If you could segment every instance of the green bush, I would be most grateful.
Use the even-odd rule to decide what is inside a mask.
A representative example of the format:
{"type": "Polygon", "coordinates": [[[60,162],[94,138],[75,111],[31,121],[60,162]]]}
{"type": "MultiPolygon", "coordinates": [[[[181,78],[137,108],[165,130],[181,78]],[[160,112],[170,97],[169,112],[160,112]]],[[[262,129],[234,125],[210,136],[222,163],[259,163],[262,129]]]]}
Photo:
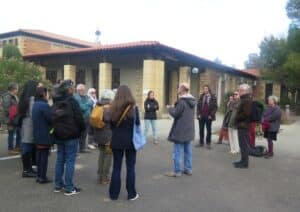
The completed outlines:
{"type": "Polygon", "coordinates": [[[15,46],[11,44],[6,44],[3,48],[3,58],[9,59],[10,58],[22,59],[22,56],[18,48],[18,47],[15,46]]]}

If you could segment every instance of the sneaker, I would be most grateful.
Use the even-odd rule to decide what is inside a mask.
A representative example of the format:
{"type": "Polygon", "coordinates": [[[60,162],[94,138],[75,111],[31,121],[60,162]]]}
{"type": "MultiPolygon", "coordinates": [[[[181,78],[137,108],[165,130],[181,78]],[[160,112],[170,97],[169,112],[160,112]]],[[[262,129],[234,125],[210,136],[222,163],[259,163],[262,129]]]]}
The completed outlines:
{"type": "Polygon", "coordinates": [[[63,187],[58,188],[60,187],[55,187],[53,192],[56,193],[62,192],[64,189],[63,187]]]}
{"type": "Polygon", "coordinates": [[[81,190],[80,188],[73,187],[75,188],[71,191],[67,191],[63,194],[65,195],[68,196],[76,195],[74,194],[78,194],[82,191],[81,190]]]}
{"type": "Polygon", "coordinates": [[[170,177],[179,177],[183,176],[179,173],[172,172],[169,172],[165,173],[165,176],[170,177]]]}
{"type": "Polygon", "coordinates": [[[192,176],[192,172],[190,171],[185,171],[183,172],[185,175],[192,176]]]}
{"type": "Polygon", "coordinates": [[[13,150],[8,150],[8,154],[11,155],[19,155],[20,153],[20,152],[13,150]]]}
{"type": "Polygon", "coordinates": [[[88,148],[92,150],[95,150],[96,148],[94,145],[90,144],[88,144],[88,148]]]}
{"type": "Polygon", "coordinates": [[[140,197],[138,193],[137,193],[135,197],[128,199],[131,201],[135,201],[136,200],[140,197]]]}

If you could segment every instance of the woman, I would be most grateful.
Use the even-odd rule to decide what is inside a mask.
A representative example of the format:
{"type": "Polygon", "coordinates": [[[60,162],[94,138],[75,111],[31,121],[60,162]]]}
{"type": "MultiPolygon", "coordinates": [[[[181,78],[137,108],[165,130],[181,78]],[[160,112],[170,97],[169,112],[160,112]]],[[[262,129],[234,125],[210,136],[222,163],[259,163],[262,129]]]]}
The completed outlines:
{"type": "Polygon", "coordinates": [[[41,184],[45,184],[51,182],[47,177],[48,158],[51,145],[49,132],[51,123],[51,111],[47,101],[47,89],[43,87],[39,87],[36,92],[35,99],[35,103],[33,104],[32,113],[33,132],[33,136],[35,141],[37,153],[37,178],[36,182],[41,184]]]}
{"type": "MultiPolygon", "coordinates": [[[[92,150],[96,149],[96,142],[94,137],[94,133],[95,129],[89,125],[88,126],[88,147],[91,151],[92,150]]],[[[90,99],[93,103],[93,107],[95,107],[98,101],[96,93],[96,89],[94,88],[89,88],[87,94],[90,99]]]]}
{"type": "Polygon", "coordinates": [[[157,136],[156,123],[157,116],[156,111],[159,110],[159,105],[157,101],[154,96],[154,92],[150,90],[147,95],[147,98],[144,103],[145,117],[144,116],[145,122],[145,137],[147,137],[149,127],[151,125],[154,142],[154,144],[158,144],[157,136]]]}
{"type": "Polygon", "coordinates": [[[126,158],[126,165],[127,169],[126,186],[129,200],[135,200],[139,198],[139,195],[136,191],[135,186],[135,171],[136,155],[136,151],[133,144],[133,138],[134,116],[136,117],[136,124],[140,124],[138,108],[135,105],[135,100],[132,95],[132,93],[128,86],[122,85],[118,89],[115,97],[111,105],[110,110],[111,119],[112,135],[112,144],[111,144],[113,155],[113,168],[110,186],[109,191],[110,198],[113,200],[117,200],[119,196],[121,185],[121,174],[122,160],[125,152],[126,158]]]}
{"type": "Polygon", "coordinates": [[[233,95],[233,100],[229,107],[230,115],[229,121],[228,124],[228,131],[230,147],[231,150],[230,151],[231,154],[238,154],[240,151],[238,139],[237,126],[235,121],[236,115],[238,109],[239,101],[239,95],[238,91],[235,91],[233,95]]]}
{"type": "MultiPolygon", "coordinates": [[[[110,183],[110,170],[112,158],[111,142],[112,132],[110,126],[110,122],[108,121],[109,122],[105,122],[105,126],[102,128],[94,128],[94,137],[95,141],[98,145],[99,150],[98,165],[98,180],[99,184],[103,184],[105,185],[110,183]]],[[[103,108],[102,112],[103,114],[104,120],[109,120],[109,112],[110,104],[114,96],[114,92],[111,90],[105,90],[101,92],[101,99],[99,103],[96,104],[103,108]]]]}
{"type": "Polygon", "coordinates": [[[228,136],[228,124],[230,117],[231,113],[230,108],[231,104],[233,101],[233,97],[231,94],[229,97],[229,101],[227,102],[225,112],[225,116],[223,122],[222,127],[219,133],[219,138],[217,144],[222,144],[223,140],[227,140],[229,139],[228,136]]]}
{"type": "Polygon", "coordinates": [[[264,130],[264,136],[267,140],[268,144],[268,151],[265,156],[265,158],[269,158],[273,157],[274,153],[273,152],[273,140],[276,141],[277,139],[277,134],[279,130],[280,126],[281,116],[281,110],[279,106],[277,104],[279,99],[275,96],[270,96],[268,99],[268,108],[265,113],[264,113],[262,126],[264,130]]]}
{"type": "Polygon", "coordinates": [[[32,116],[32,108],[34,101],[34,97],[36,94],[36,90],[38,85],[39,85],[37,81],[30,80],[25,84],[24,89],[21,95],[20,100],[18,107],[18,112],[20,116],[21,120],[21,129],[22,151],[22,155],[23,171],[22,176],[26,178],[27,177],[36,177],[36,173],[32,168],[32,163],[35,162],[35,147],[33,135],[32,116]]]}

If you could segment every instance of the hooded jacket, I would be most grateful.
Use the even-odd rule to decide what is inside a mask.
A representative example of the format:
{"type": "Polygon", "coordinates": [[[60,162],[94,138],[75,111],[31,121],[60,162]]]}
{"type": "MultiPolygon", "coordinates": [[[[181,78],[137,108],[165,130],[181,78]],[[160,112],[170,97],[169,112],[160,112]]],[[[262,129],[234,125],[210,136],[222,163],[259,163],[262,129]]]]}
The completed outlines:
{"type": "Polygon", "coordinates": [[[97,105],[102,106],[104,107],[103,116],[103,121],[105,122],[105,126],[104,127],[100,129],[94,128],[94,139],[96,143],[100,145],[105,145],[110,143],[108,142],[111,142],[112,135],[112,131],[110,127],[110,115],[109,108],[104,106],[108,106],[110,104],[110,100],[108,99],[101,99],[98,103],[97,101],[97,105]]]}
{"type": "Polygon", "coordinates": [[[194,97],[192,95],[188,94],[186,95],[181,97],[177,102],[174,107],[169,108],[169,113],[174,119],[174,121],[169,134],[168,139],[170,141],[176,143],[186,143],[191,142],[193,139],[194,141],[195,133],[194,118],[196,101],[194,97]]]}

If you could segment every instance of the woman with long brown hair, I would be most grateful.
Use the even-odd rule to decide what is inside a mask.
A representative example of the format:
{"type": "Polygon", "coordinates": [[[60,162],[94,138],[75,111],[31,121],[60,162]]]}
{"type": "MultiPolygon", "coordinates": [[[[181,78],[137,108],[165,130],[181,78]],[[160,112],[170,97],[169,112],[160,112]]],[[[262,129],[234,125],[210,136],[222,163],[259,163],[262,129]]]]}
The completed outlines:
{"type": "Polygon", "coordinates": [[[126,160],[127,175],[126,178],[126,187],[128,194],[128,200],[134,200],[138,199],[139,195],[136,191],[135,186],[135,174],[136,152],[133,142],[133,137],[134,117],[136,120],[136,124],[139,125],[140,123],[138,108],[135,105],[135,100],[129,87],[125,85],[123,85],[118,88],[115,98],[111,104],[110,111],[111,116],[112,138],[112,143],[111,143],[113,155],[113,168],[110,186],[109,191],[110,198],[113,200],[117,200],[119,196],[121,185],[121,170],[123,157],[125,152],[126,160]]]}

